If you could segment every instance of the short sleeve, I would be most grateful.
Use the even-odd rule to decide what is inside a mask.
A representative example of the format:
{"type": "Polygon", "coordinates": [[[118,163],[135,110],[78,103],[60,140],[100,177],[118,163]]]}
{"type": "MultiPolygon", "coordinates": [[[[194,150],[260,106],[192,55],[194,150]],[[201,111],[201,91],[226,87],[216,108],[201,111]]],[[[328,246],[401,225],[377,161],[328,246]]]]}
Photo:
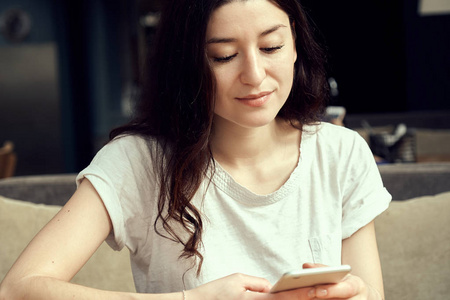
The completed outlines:
{"type": "Polygon", "coordinates": [[[342,230],[342,239],[348,238],[361,228],[368,224],[380,214],[387,209],[392,197],[383,185],[382,179],[372,153],[366,141],[359,135],[356,132],[351,153],[347,162],[345,181],[344,188],[342,230]]]}
{"type": "Polygon", "coordinates": [[[148,221],[148,216],[144,215],[153,212],[151,199],[154,195],[154,181],[153,169],[150,157],[149,142],[140,137],[134,136],[124,136],[115,139],[102,148],[95,156],[90,165],[80,172],[77,177],[77,186],[85,178],[89,180],[96,190],[101,198],[107,210],[113,226],[113,230],[106,240],[111,247],[115,250],[120,250],[126,245],[132,252],[137,246],[136,242],[131,233],[143,225],[143,222],[148,221]]]}

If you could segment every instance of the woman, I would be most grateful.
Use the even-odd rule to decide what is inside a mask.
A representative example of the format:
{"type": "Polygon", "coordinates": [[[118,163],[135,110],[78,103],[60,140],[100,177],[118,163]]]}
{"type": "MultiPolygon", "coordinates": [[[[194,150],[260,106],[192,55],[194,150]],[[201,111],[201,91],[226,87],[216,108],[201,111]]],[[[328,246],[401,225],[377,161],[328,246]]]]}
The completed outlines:
{"type": "Polygon", "coordinates": [[[313,40],[304,15],[295,0],[255,0],[239,1],[174,0],[169,2],[161,20],[160,32],[142,102],[133,122],[112,132],[111,141],[78,176],[78,189],[68,203],[31,243],[15,264],[1,286],[2,299],[211,299],[383,299],[383,288],[373,223],[373,219],[387,207],[390,197],[384,188],[369,148],[358,135],[344,128],[319,122],[327,92],[321,52],[313,40]],[[137,294],[104,292],[67,283],[107,237],[112,248],[129,247],[137,294]],[[273,294],[268,293],[271,286],[283,272],[304,267],[318,267],[322,265],[350,264],[354,272],[338,284],[305,288],[273,294]]]}

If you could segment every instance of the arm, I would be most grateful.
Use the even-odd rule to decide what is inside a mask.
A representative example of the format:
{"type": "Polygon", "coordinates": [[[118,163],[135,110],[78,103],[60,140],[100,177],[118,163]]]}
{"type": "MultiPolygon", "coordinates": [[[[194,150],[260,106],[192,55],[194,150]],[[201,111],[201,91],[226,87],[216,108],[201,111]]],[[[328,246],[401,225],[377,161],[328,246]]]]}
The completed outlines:
{"type": "Polygon", "coordinates": [[[342,250],[342,260],[343,264],[348,264],[352,266],[352,274],[361,278],[367,285],[371,293],[369,299],[384,299],[384,291],[381,268],[376,238],[374,222],[373,221],[359,230],[349,238],[343,241],[342,250]]]}
{"type": "MultiPolygon", "coordinates": [[[[382,275],[377,246],[375,233],[374,222],[372,222],[360,229],[350,237],[342,241],[342,264],[349,264],[352,268],[352,273],[345,278],[342,282],[335,285],[331,285],[318,287],[315,292],[316,297],[322,299],[336,298],[343,299],[356,299],[379,300],[384,299],[382,275]]],[[[309,265],[306,267],[318,267],[313,265],[309,265]]]]}
{"type": "MultiPolygon", "coordinates": [[[[154,296],[141,294],[131,294],[102,291],[69,283],[72,278],[82,267],[102,243],[112,229],[111,221],[102,201],[94,188],[88,180],[84,180],[73,196],[61,210],[35,237],[20,256],[4,279],[0,286],[0,299],[44,299],[48,300],[55,299],[141,299],[153,299],[154,296]]],[[[157,299],[182,299],[181,293],[163,295],[159,295],[157,299]]]]}

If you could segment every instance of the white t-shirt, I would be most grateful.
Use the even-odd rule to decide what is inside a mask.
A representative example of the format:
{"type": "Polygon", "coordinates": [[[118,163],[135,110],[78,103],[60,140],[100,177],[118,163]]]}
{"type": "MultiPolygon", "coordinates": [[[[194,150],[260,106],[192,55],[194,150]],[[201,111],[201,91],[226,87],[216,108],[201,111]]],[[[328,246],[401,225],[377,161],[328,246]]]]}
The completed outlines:
{"type": "Polygon", "coordinates": [[[196,277],[196,268],[190,268],[193,262],[180,257],[182,246],[155,233],[154,222],[157,215],[157,198],[158,192],[150,149],[156,147],[156,141],[135,136],[127,136],[114,140],[101,149],[88,167],[78,175],[78,184],[85,177],[93,184],[105,204],[113,224],[113,231],[107,241],[114,249],[129,248],[133,273],[137,291],[152,293],[170,292],[193,288],[202,284],[237,272],[266,278],[273,283],[285,272],[300,269],[304,262],[322,263],[328,265],[340,265],[342,240],[349,237],[359,229],[367,224],[388,207],[391,197],[383,186],[380,175],[372,154],[367,144],[357,133],[345,128],[324,123],[319,126],[305,126],[301,141],[299,162],[289,179],[280,189],[269,195],[257,195],[235,182],[231,176],[216,163],[216,169],[210,185],[206,178],[192,201],[202,212],[204,221],[203,244],[200,249],[204,259],[201,275],[196,277]]]}

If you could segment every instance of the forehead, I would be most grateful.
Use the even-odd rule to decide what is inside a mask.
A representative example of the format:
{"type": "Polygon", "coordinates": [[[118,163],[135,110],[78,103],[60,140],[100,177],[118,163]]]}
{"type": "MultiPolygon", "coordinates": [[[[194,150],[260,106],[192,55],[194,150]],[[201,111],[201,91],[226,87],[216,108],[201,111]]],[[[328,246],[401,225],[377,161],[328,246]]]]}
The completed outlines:
{"type": "MultiPolygon", "coordinates": [[[[234,2],[248,2],[252,0],[221,0],[223,1],[219,1],[217,5],[216,9],[224,5],[234,2]]],[[[270,2],[276,5],[278,5],[276,1],[274,0],[264,0],[270,2]]]]}
{"type": "Polygon", "coordinates": [[[267,0],[236,0],[232,1],[227,1],[214,10],[208,23],[207,37],[218,32],[225,33],[230,30],[254,28],[256,30],[275,24],[280,24],[289,25],[289,17],[275,2],[267,0]]]}

